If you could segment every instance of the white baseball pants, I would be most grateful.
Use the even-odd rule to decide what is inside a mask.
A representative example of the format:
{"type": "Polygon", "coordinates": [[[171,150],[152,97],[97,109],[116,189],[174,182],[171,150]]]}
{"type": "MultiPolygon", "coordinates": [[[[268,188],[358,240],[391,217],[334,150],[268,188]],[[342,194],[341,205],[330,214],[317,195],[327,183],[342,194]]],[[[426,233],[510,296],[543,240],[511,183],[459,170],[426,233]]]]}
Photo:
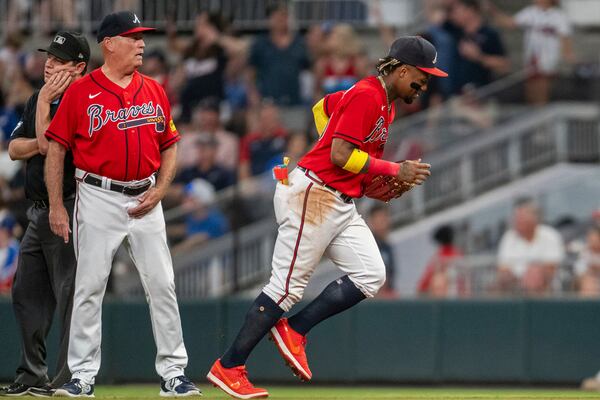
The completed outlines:
{"type": "Polygon", "coordinates": [[[385,266],[375,240],[370,230],[352,202],[346,203],[337,194],[321,185],[319,179],[310,171],[306,173],[297,168],[290,173],[289,186],[278,183],[274,198],[275,213],[279,228],[272,261],[272,273],[269,283],[263,288],[263,292],[276,302],[284,311],[289,311],[294,304],[301,300],[306,286],[312,274],[324,254],[349,277],[352,282],[368,297],[373,297],[385,281],[385,266]]]}
{"type": "Polygon", "coordinates": [[[127,211],[139,204],[136,196],[130,196],[78,182],[73,225],[73,237],[77,261],[77,268],[68,357],[68,364],[74,378],[78,378],[87,383],[93,384],[100,367],[101,329],[102,302],[115,253],[124,240],[139,273],[149,304],[153,333],[157,348],[155,364],[157,373],[166,380],[182,375],[187,363],[187,355],[183,340],[180,316],[175,292],[174,275],[170,253],[167,243],[165,225],[161,203],[142,218],[136,219],[129,217],[127,211]]]}

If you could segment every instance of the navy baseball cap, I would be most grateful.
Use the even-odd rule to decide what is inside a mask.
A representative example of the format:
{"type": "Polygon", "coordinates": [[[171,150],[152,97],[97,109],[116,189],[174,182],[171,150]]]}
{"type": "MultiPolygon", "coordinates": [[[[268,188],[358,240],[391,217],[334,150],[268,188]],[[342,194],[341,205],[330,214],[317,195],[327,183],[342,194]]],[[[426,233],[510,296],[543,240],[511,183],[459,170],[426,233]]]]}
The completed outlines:
{"type": "Polygon", "coordinates": [[[440,77],[448,77],[447,73],[435,67],[437,60],[437,52],[434,46],[427,40],[419,36],[405,36],[394,41],[390,48],[388,56],[393,58],[405,64],[411,65],[429,74],[440,77]]]}
{"type": "Polygon", "coordinates": [[[39,48],[38,51],[46,52],[65,61],[83,62],[88,63],[90,58],[90,47],[85,37],[79,33],[66,31],[59,31],[55,36],[51,44],[46,48],[39,48]]]}
{"type": "Polygon", "coordinates": [[[143,27],[139,18],[133,11],[122,11],[106,15],[102,20],[97,35],[97,42],[100,43],[107,37],[122,36],[139,32],[150,31],[154,31],[156,28],[143,27]]]}

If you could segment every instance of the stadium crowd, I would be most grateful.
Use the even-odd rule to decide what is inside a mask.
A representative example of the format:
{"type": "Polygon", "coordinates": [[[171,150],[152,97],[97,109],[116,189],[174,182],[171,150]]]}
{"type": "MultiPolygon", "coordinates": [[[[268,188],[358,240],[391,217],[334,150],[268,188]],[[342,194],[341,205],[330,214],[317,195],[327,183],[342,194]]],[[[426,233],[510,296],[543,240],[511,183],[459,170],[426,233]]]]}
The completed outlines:
{"type": "MultiPolygon", "coordinates": [[[[265,187],[274,186],[269,172],[287,154],[294,164],[316,138],[310,115],[311,105],[326,94],[346,89],[362,78],[374,72],[375,61],[352,25],[341,23],[316,24],[303,31],[296,31],[285,3],[273,1],[268,10],[268,31],[243,35],[234,31],[226,16],[204,11],[197,14],[192,35],[180,35],[176,21],[169,21],[163,35],[166,40],[147,41],[161,45],[147,45],[141,72],[159,81],[164,87],[173,106],[176,125],[182,136],[179,146],[178,173],[164,204],[166,209],[180,208],[184,211],[169,221],[168,234],[174,252],[183,251],[271,213],[271,204],[258,200],[265,187]]],[[[571,29],[568,19],[553,0],[533,0],[530,6],[513,16],[506,14],[491,2],[474,0],[430,0],[425,2],[426,24],[420,34],[434,43],[439,51],[437,65],[451,75],[447,80],[431,80],[429,92],[415,105],[398,104],[401,117],[447,102],[453,115],[458,116],[470,126],[484,129],[492,125],[496,116],[490,103],[478,97],[475,90],[522,66],[511,65],[500,29],[522,28],[525,32],[524,65],[532,71],[527,77],[525,98],[529,103],[539,105],[550,101],[550,83],[563,53],[569,62],[576,60],[570,42],[571,29]],[[547,15],[547,32],[542,35],[536,27],[541,15],[547,15]]],[[[0,293],[8,293],[16,264],[14,256],[22,229],[26,225],[23,165],[10,160],[6,151],[10,135],[18,123],[26,101],[32,93],[43,85],[44,53],[25,50],[26,33],[19,30],[16,20],[25,10],[17,9],[12,12],[0,49],[0,269],[0,293]]],[[[576,265],[580,278],[578,285],[582,293],[600,295],[596,268],[588,265],[599,251],[600,234],[595,227],[588,234],[586,247],[576,265]]],[[[443,293],[444,282],[430,265],[418,290],[443,293]]],[[[67,11],[72,9],[60,2],[65,12],[60,18],[65,28],[77,30],[77,20],[67,11]]],[[[394,28],[380,25],[381,47],[387,47],[395,36],[394,28]]],[[[534,291],[542,290],[547,281],[539,270],[529,281],[534,291]]],[[[451,245],[452,235],[446,228],[435,235],[442,247],[451,245]]],[[[385,237],[387,215],[379,216],[374,211],[371,221],[383,225],[381,236],[385,237]]],[[[406,157],[416,158],[428,149],[418,146],[407,151],[406,157]]],[[[114,9],[131,8],[135,2],[117,1],[114,9]]],[[[509,285],[516,277],[508,275],[499,279],[501,285],[509,285]]],[[[99,67],[99,60],[92,59],[87,71],[99,67]]],[[[41,25],[46,34],[52,33],[47,24],[41,25]]],[[[451,257],[459,256],[460,252],[452,250],[451,257]]],[[[56,2],[46,1],[48,8],[56,2]]]]}

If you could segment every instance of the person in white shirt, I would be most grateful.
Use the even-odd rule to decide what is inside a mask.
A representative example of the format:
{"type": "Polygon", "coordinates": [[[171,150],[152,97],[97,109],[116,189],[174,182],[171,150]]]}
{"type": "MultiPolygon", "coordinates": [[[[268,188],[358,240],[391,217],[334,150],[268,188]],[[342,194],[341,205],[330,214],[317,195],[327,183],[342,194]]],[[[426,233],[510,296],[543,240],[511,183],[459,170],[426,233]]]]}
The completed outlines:
{"type": "Polygon", "coordinates": [[[552,79],[558,71],[560,62],[564,60],[574,64],[575,59],[571,37],[572,33],[572,28],[567,15],[558,5],[558,0],[533,0],[531,5],[523,9],[513,16],[503,13],[489,2],[489,11],[495,22],[502,27],[510,29],[521,28],[524,32],[524,57],[525,67],[531,70],[526,82],[525,93],[526,100],[531,104],[538,105],[546,104],[550,98],[552,79]]]}
{"type": "Polygon", "coordinates": [[[596,297],[600,296],[600,226],[593,226],[588,231],[586,237],[586,244],[579,255],[574,265],[574,270],[577,277],[577,288],[578,294],[584,297],[596,297]]]}
{"type": "Polygon", "coordinates": [[[521,289],[527,294],[543,294],[549,292],[557,269],[565,256],[565,249],[562,237],[554,228],[539,223],[539,211],[537,206],[530,198],[518,201],[513,211],[512,227],[504,233],[499,245],[497,277],[500,290],[509,291],[507,290],[521,289]]]}

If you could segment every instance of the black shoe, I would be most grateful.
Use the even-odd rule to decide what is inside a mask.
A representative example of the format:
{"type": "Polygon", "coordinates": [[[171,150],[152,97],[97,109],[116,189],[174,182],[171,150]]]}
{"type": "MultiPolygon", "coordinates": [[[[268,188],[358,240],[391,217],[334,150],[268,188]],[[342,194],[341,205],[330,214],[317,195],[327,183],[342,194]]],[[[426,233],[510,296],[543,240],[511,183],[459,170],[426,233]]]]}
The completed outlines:
{"type": "Polygon", "coordinates": [[[13,383],[7,387],[1,392],[2,396],[15,397],[23,396],[28,394],[31,387],[27,385],[15,382],[13,383]]]}
{"type": "Polygon", "coordinates": [[[49,385],[45,385],[41,387],[31,387],[29,390],[29,394],[36,397],[52,397],[55,391],[56,390],[49,385]]]}

